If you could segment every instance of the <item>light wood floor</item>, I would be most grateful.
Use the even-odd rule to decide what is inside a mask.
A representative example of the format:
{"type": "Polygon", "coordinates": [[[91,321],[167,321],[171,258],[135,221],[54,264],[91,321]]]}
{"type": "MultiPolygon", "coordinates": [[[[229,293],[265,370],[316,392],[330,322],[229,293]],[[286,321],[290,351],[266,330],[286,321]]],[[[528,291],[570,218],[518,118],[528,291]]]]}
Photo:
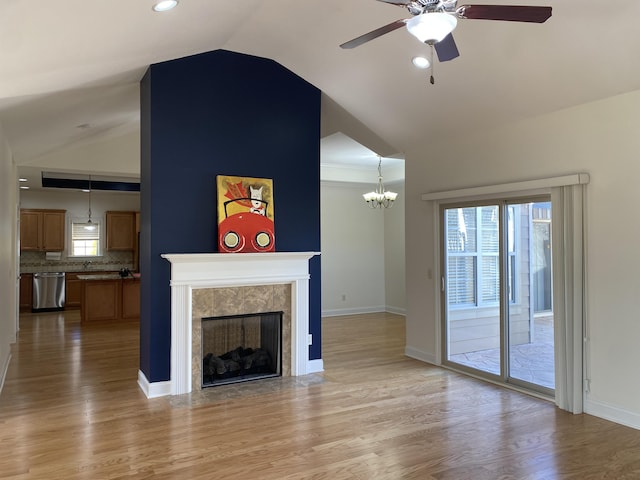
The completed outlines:
{"type": "Polygon", "coordinates": [[[148,479],[455,479],[640,479],[640,432],[586,415],[572,415],[558,410],[551,403],[417,362],[403,356],[404,318],[388,314],[336,317],[323,320],[325,373],[302,383],[284,379],[265,380],[272,387],[232,390],[222,386],[207,390],[219,392],[147,400],[136,385],[138,365],[138,324],[80,327],[78,313],[24,316],[0,402],[0,478],[25,479],[148,479]]]}

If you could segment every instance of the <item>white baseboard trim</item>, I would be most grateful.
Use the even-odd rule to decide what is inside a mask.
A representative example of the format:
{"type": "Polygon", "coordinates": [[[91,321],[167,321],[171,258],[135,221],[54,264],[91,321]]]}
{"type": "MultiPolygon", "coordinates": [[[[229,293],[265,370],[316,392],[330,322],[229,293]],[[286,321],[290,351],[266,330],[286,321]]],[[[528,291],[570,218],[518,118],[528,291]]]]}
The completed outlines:
{"type": "Polygon", "coordinates": [[[403,316],[406,316],[406,309],[401,307],[387,306],[386,308],[386,312],[395,314],[403,316]]]}
{"type": "Polygon", "coordinates": [[[358,307],[354,308],[334,309],[323,310],[321,313],[321,317],[327,317],[347,315],[352,315],[368,313],[376,313],[385,311],[385,306],[375,306],[373,307],[358,307]]]}
{"type": "Polygon", "coordinates": [[[323,364],[323,360],[321,359],[317,359],[313,360],[309,360],[307,363],[307,374],[318,373],[323,372],[324,370],[323,364]]]}
{"type": "Polygon", "coordinates": [[[411,358],[427,363],[434,365],[437,365],[435,355],[427,352],[425,352],[413,347],[405,346],[405,355],[411,358]]]}
{"type": "Polygon", "coordinates": [[[153,398],[170,395],[171,393],[171,381],[155,382],[150,383],[143,372],[139,370],[138,375],[138,384],[141,389],[147,398],[153,398]]]}
{"type": "Polygon", "coordinates": [[[622,408],[602,402],[594,401],[588,398],[585,401],[584,409],[585,413],[636,429],[640,430],[640,414],[626,410],[622,408]]]}
{"type": "Polygon", "coordinates": [[[321,315],[323,317],[327,317],[349,315],[354,315],[372,313],[377,313],[386,312],[404,316],[406,316],[406,309],[401,307],[387,306],[376,306],[372,307],[361,307],[355,308],[333,309],[322,310],[321,315]]]}
{"type": "Polygon", "coordinates": [[[4,362],[0,371],[0,392],[1,394],[3,388],[10,361],[12,357],[11,353],[8,353],[8,354],[4,362]]]}

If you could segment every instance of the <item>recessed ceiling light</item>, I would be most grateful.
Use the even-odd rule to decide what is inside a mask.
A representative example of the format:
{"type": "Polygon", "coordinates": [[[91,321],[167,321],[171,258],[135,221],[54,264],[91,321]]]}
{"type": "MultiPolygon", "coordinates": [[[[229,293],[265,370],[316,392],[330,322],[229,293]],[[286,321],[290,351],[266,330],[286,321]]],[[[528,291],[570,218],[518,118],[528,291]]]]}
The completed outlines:
{"type": "Polygon", "coordinates": [[[421,69],[425,69],[429,67],[430,63],[428,59],[424,57],[418,56],[412,58],[412,62],[414,66],[421,69]]]}
{"type": "Polygon", "coordinates": [[[27,182],[28,180],[29,179],[23,178],[19,178],[19,182],[27,182]]]}
{"type": "Polygon", "coordinates": [[[91,191],[88,189],[82,189],[81,191],[85,193],[89,193],[91,191]]]}
{"type": "Polygon", "coordinates": [[[167,11],[172,9],[178,4],[178,0],[165,0],[157,3],[153,6],[153,10],[157,12],[162,12],[167,11]]]}
{"type": "Polygon", "coordinates": [[[21,186],[18,188],[26,190],[30,188],[29,186],[21,186]]]}

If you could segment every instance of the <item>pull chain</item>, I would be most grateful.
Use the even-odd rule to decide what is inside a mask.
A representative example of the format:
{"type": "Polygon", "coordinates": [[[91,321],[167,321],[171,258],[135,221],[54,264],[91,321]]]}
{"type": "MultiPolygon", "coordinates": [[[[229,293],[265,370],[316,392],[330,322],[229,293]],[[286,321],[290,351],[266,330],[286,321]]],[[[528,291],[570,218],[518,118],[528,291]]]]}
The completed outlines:
{"type": "Polygon", "coordinates": [[[432,43],[430,46],[430,82],[432,85],[435,84],[434,73],[433,75],[434,67],[434,60],[433,62],[434,57],[433,53],[434,51],[434,47],[432,43]]]}

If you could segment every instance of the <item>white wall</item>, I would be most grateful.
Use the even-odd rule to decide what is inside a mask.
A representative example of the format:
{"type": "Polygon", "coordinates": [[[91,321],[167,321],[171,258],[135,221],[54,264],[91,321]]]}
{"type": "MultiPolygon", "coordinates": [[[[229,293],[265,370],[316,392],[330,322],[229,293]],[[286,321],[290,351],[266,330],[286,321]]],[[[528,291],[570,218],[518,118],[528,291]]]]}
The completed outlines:
{"type": "Polygon", "coordinates": [[[399,195],[394,203],[393,207],[384,211],[384,246],[385,268],[385,289],[386,311],[401,314],[406,313],[405,266],[405,193],[404,184],[389,183],[385,186],[399,195]]]}
{"type": "Polygon", "coordinates": [[[579,172],[589,173],[592,181],[587,187],[587,325],[589,340],[586,354],[591,389],[586,398],[585,409],[589,413],[640,428],[640,385],[637,369],[640,364],[640,322],[637,315],[640,310],[640,255],[638,251],[640,232],[637,209],[640,204],[640,134],[640,91],[630,93],[512,124],[496,130],[456,137],[455,141],[443,141],[429,146],[428,152],[406,152],[407,223],[407,353],[431,362],[437,360],[436,287],[428,272],[434,272],[437,258],[434,248],[434,213],[431,204],[419,200],[422,193],[550,177],[579,172]]]}
{"type": "Polygon", "coordinates": [[[16,168],[11,159],[11,154],[0,126],[0,238],[3,238],[0,242],[0,390],[1,390],[10,358],[10,345],[16,341],[17,319],[17,285],[16,252],[17,200],[18,193],[16,168]]]}
{"type": "Polygon", "coordinates": [[[137,131],[113,138],[104,138],[94,142],[72,146],[41,157],[35,160],[30,160],[26,166],[38,166],[44,169],[49,168],[54,171],[76,171],[85,172],[89,170],[95,174],[139,177],[140,173],[140,135],[137,131]]]}
{"type": "Polygon", "coordinates": [[[322,181],[321,188],[322,311],[323,316],[376,311],[384,311],[385,303],[384,260],[384,214],[378,210],[369,209],[362,198],[365,185],[327,183],[322,181]]]}
{"type": "MultiPolygon", "coordinates": [[[[89,204],[89,194],[74,189],[46,189],[42,190],[22,190],[20,194],[20,208],[35,208],[62,209],[67,210],[67,215],[76,218],[87,220],[89,204]]],[[[109,210],[132,211],[138,211],[140,203],[138,192],[107,192],[94,190],[91,194],[92,219],[104,218],[105,211],[109,210]]]]}
{"type": "MultiPolygon", "coordinates": [[[[322,265],[322,312],[324,316],[384,311],[404,312],[404,213],[401,199],[397,200],[398,205],[387,211],[368,208],[361,195],[372,187],[368,184],[321,182],[321,235],[322,265]],[[393,251],[386,252],[390,242],[393,251]]],[[[393,190],[401,191],[394,184],[393,190]]]]}

